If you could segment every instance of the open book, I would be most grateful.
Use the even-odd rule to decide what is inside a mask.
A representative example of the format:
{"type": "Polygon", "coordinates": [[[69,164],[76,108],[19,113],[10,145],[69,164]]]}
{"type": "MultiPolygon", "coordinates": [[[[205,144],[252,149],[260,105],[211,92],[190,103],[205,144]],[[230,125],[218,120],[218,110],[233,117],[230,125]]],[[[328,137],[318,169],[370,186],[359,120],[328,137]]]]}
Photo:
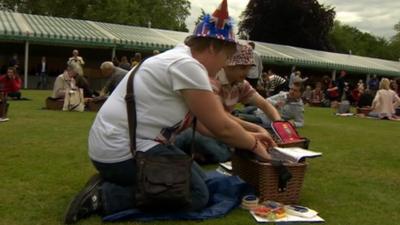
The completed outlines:
{"type": "Polygon", "coordinates": [[[284,148],[278,147],[274,147],[270,152],[272,159],[276,160],[280,160],[294,162],[301,162],[305,160],[305,158],[312,158],[322,156],[322,153],[316,152],[311,151],[297,147],[284,148]]]}

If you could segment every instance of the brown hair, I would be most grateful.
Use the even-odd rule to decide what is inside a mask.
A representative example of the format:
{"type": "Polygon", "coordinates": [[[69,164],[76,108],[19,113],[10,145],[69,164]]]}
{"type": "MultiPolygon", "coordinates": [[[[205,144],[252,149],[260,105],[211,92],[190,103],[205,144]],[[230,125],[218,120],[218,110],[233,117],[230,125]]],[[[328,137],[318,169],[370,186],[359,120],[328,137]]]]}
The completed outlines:
{"type": "Polygon", "coordinates": [[[17,71],[15,67],[13,66],[9,67],[8,66],[7,70],[12,70],[15,75],[17,75],[17,71]]]}
{"type": "Polygon", "coordinates": [[[222,51],[227,52],[228,56],[233,56],[236,51],[236,43],[232,42],[228,42],[223,40],[215,39],[217,38],[201,37],[190,36],[185,39],[184,43],[192,49],[196,51],[201,52],[205,50],[211,46],[213,46],[217,53],[218,52],[222,51]]]}
{"type": "Polygon", "coordinates": [[[302,92],[304,91],[304,86],[302,82],[294,82],[291,87],[293,87],[294,86],[299,88],[301,93],[302,92]]]}

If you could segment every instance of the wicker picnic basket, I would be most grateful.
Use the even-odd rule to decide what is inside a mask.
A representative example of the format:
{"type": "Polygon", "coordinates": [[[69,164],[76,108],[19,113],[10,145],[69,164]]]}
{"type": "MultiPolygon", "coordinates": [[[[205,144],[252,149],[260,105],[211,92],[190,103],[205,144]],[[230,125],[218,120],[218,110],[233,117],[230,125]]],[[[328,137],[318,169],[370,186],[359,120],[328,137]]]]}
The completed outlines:
{"type": "MultiPolygon", "coordinates": [[[[303,182],[307,166],[307,163],[284,163],[284,165],[292,175],[292,178],[287,182],[285,191],[280,191],[279,186],[279,173],[276,167],[275,167],[270,163],[260,162],[252,157],[248,157],[247,151],[236,150],[232,157],[232,162],[233,172],[255,188],[259,195],[260,200],[272,200],[284,203],[285,204],[294,204],[298,203],[301,189],[303,182]]],[[[265,128],[268,130],[272,137],[279,147],[300,147],[306,149],[308,149],[310,141],[309,139],[299,136],[295,128],[287,122],[281,121],[271,123],[273,128],[265,128]],[[286,125],[290,126],[294,140],[289,140],[283,141],[283,137],[279,135],[280,130],[278,126],[286,125]]]]}
{"type": "Polygon", "coordinates": [[[255,188],[261,201],[268,200],[272,200],[287,204],[296,204],[298,203],[307,165],[306,163],[284,163],[284,165],[292,175],[292,177],[288,182],[285,191],[280,191],[278,183],[279,181],[277,169],[269,163],[260,162],[254,159],[245,158],[235,153],[232,157],[232,161],[233,173],[241,178],[255,188]]]}

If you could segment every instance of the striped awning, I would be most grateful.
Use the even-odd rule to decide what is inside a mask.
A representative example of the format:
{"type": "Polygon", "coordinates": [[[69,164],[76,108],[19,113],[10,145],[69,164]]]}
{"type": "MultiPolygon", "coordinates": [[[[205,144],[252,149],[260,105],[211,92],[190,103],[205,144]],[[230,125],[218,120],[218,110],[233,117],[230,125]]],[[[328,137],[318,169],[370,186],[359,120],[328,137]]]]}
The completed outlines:
{"type": "MultiPolygon", "coordinates": [[[[189,33],[149,28],[122,25],[82,20],[35,15],[0,11],[0,40],[5,41],[9,40],[16,41],[28,41],[32,43],[74,45],[80,45],[96,47],[102,47],[122,49],[153,49],[164,50],[172,48],[178,43],[182,43],[189,33]]],[[[307,49],[289,46],[258,42],[256,42],[256,51],[261,55],[264,62],[276,65],[293,65],[310,68],[315,68],[325,70],[345,70],[351,72],[370,74],[375,74],[389,76],[400,76],[400,62],[352,55],[334,53],[307,49]]]]}

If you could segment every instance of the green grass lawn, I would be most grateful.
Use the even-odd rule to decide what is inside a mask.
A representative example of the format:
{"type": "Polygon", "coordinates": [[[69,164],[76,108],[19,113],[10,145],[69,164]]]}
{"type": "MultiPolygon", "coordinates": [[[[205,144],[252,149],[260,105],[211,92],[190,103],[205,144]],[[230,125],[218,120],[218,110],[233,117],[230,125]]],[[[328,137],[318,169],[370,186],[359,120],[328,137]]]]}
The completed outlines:
{"type": "MultiPolygon", "coordinates": [[[[306,127],[299,130],[302,135],[311,139],[311,149],[323,152],[323,157],[310,160],[301,195],[300,203],[317,210],[326,221],[326,224],[339,225],[400,224],[400,123],[357,118],[335,117],[330,109],[318,108],[306,108],[306,127]]],[[[50,91],[23,91],[23,95],[33,101],[10,101],[9,122],[0,123],[0,175],[1,179],[0,190],[0,224],[8,225],[61,224],[63,213],[72,196],[79,191],[89,177],[95,172],[87,155],[87,138],[89,129],[96,114],[91,112],[75,113],[42,110],[46,96],[50,95],[50,91]]],[[[223,218],[198,222],[176,221],[149,223],[148,224],[256,224],[247,212],[237,209],[223,218]]],[[[101,224],[100,217],[94,216],[79,223],[82,224],[101,224]]],[[[116,224],[138,224],[134,222],[113,223],[116,224]]]]}

